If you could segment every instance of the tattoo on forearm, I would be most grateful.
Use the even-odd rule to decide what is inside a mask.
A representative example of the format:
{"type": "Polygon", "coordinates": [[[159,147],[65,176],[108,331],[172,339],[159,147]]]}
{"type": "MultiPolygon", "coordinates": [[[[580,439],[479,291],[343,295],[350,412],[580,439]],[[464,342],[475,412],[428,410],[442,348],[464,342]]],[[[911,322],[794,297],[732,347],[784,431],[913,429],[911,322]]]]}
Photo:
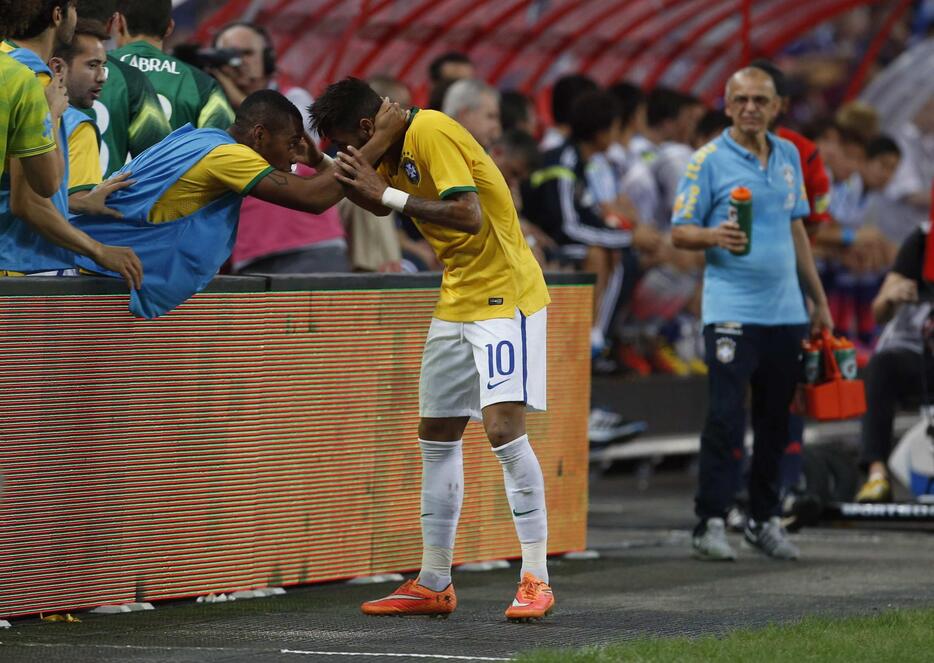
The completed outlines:
{"type": "Polygon", "coordinates": [[[408,200],[404,211],[409,215],[421,221],[459,230],[464,230],[469,223],[469,218],[480,214],[479,201],[475,194],[459,194],[446,200],[432,200],[411,196],[408,200]],[[466,196],[467,200],[463,200],[466,196]]]}

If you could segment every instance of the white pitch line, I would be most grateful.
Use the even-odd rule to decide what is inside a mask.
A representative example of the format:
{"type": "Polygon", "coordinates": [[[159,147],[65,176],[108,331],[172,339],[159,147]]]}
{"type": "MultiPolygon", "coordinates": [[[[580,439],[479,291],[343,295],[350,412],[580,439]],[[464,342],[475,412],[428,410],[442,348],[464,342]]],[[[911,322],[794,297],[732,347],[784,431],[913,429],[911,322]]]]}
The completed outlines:
{"type": "Polygon", "coordinates": [[[340,656],[357,657],[362,656],[375,657],[420,658],[472,661],[512,661],[512,658],[449,655],[431,654],[399,653],[346,652],[322,651],[313,651],[282,649],[279,653],[288,654],[332,656],[340,656]]]}
{"type": "MultiPolygon", "coordinates": [[[[25,643],[2,641],[0,645],[13,645],[25,647],[46,648],[79,647],[87,649],[132,650],[180,651],[205,651],[255,653],[262,650],[225,647],[214,647],[152,646],[78,643],[25,643]]],[[[396,653],[340,652],[328,651],[313,651],[281,649],[279,653],[286,654],[359,657],[363,656],[397,658],[419,658],[466,661],[514,661],[510,658],[430,654],[396,653]]]]}
{"type": "Polygon", "coordinates": [[[0,641],[0,645],[42,648],[60,648],[64,647],[73,648],[100,649],[176,651],[209,651],[232,652],[254,652],[258,650],[226,647],[174,646],[128,645],[81,643],[50,643],[18,642],[7,640],[0,641]]]}

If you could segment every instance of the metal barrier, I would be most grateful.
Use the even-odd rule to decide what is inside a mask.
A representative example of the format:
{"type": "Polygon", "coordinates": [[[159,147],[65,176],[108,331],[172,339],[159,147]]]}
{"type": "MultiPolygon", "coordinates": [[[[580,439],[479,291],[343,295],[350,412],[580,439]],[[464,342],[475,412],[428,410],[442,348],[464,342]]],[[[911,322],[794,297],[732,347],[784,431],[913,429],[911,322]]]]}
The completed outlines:
{"type": "MultiPolygon", "coordinates": [[[[210,288],[165,317],[149,321],[132,318],[126,309],[126,289],[114,279],[0,278],[0,464],[0,615],[6,616],[314,582],[417,568],[421,552],[418,515],[420,462],[417,446],[417,380],[421,348],[437,294],[439,276],[218,277],[210,288]]],[[[585,546],[587,494],[587,419],[590,390],[589,351],[592,288],[587,276],[557,275],[548,279],[553,299],[549,314],[548,412],[529,416],[529,432],[546,476],[552,552],[579,550],[585,546]]],[[[465,438],[466,497],[455,554],[456,563],[517,556],[519,552],[497,462],[479,426],[472,423],[465,438]]]]}

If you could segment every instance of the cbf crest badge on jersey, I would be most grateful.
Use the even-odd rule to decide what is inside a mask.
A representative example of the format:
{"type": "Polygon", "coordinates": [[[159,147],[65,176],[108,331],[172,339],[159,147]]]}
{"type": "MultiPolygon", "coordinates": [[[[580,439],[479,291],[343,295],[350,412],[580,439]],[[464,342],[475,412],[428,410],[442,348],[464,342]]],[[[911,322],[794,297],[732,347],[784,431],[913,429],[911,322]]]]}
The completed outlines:
{"type": "Polygon", "coordinates": [[[789,190],[784,203],[784,209],[788,211],[793,210],[797,197],[795,189],[795,175],[794,168],[790,165],[786,164],[783,168],[783,178],[788,186],[789,190]]]}
{"type": "Polygon", "coordinates": [[[716,342],[716,354],[717,360],[724,364],[730,363],[735,359],[736,343],[732,338],[718,338],[716,342]]]}
{"type": "Polygon", "coordinates": [[[414,185],[418,185],[420,181],[420,174],[414,161],[408,157],[402,157],[401,166],[408,180],[414,185]]]}

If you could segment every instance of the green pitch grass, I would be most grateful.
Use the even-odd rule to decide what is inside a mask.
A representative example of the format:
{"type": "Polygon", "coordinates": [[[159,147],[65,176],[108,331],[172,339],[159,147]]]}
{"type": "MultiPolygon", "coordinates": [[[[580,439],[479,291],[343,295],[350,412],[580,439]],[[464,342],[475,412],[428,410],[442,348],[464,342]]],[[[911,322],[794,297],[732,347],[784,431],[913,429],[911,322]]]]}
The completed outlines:
{"type": "Polygon", "coordinates": [[[840,618],[826,618],[810,617],[788,626],[771,626],[764,629],[735,631],[723,637],[710,636],[696,639],[643,639],[605,647],[590,647],[579,650],[553,650],[530,652],[515,659],[520,663],[627,663],[739,661],[808,663],[812,662],[895,661],[899,663],[928,662],[934,659],[934,610],[901,610],[886,612],[874,617],[840,618]]]}

